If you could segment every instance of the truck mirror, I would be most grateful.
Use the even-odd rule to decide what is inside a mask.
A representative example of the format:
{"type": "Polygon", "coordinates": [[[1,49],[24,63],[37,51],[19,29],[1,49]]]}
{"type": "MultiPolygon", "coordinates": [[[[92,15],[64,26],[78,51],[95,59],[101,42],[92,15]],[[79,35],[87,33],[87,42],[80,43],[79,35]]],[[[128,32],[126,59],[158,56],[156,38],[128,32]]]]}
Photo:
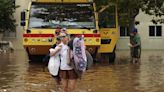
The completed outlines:
{"type": "Polygon", "coordinates": [[[23,26],[27,25],[26,24],[26,22],[25,21],[21,21],[20,25],[23,26]]]}
{"type": "Polygon", "coordinates": [[[21,21],[25,21],[26,19],[26,13],[27,12],[23,11],[21,13],[21,21]]]}
{"type": "Polygon", "coordinates": [[[23,11],[21,13],[21,21],[20,25],[23,26],[27,25],[26,24],[25,22],[26,20],[26,13],[27,12],[23,11]]]}

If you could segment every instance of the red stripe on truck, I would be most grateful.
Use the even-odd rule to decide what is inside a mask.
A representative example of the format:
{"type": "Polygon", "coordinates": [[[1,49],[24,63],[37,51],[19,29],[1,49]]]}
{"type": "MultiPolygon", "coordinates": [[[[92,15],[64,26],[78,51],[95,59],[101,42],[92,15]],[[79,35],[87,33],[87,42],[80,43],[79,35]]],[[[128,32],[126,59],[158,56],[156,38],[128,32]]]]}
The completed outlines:
{"type": "MultiPolygon", "coordinates": [[[[100,34],[84,34],[83,33],[84,37],[100,37],[100,34]]],[[[78,36],[81,35],[83,35],[81,34],[74,34],[78,36]]]]}
{"type": "MultiPolygon", "coordinates": [[[[53,34],[23,34],[23,37],[55,37],[55,35],[53,34]]],[[[100,34],[84,34],[83,33],[84,37],[100,37],[100,34]]],[[[82,34],[74,34],[77,36],[82,35],[82,34]]]]}
{"type": "Polygon", "coordinates": [[[23,34],[23,37],[54,37],[54,35],[52,34],[23,34]]]}

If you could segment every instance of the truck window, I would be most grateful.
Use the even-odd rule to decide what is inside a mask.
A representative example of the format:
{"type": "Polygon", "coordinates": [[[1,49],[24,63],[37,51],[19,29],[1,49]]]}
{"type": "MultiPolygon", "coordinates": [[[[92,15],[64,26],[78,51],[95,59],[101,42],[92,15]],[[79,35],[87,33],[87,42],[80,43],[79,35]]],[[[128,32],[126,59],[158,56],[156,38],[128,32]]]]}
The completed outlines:
{"type": "Polygon", "coordinates": [[[78,28],[95,28],[95,20],[93,6],[92,4],[58,4],[45,4],[33,3],[31,7],[30,14],[29,24],[29,28],[55,28],[59,26],[62,27],[75,29],[78,28]]]}
{"type": "Polygon", "coordinates": [[[101,13],[99,15],[99,22],[100,28],[115,28],[116,26],[116,15],[115,6],[111,6],[109,7],[101,13]]]}

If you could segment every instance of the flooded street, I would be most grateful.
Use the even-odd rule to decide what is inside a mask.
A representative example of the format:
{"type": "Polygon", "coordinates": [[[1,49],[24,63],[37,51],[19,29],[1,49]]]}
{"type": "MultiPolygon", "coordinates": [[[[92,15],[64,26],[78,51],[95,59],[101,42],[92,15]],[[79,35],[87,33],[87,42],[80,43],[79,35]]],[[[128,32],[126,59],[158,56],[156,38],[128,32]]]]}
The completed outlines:
{"type": "MultiPolygon", "coordinates": [[[[143,51],[142,54],[141,60],[141,64],[130,64],[129,61],[129,51],[119,51],[118,50],[117,55],[116,63],[113,65],[102,64],[102,62],[98,64],[95,64],[92,69],[88,70],[84,75],[82,79],[78,81],[78,92],[164,92],[164,51],[143,51]]],[[[49,74],[47,70],[43,72],[43,67],[41,63],[28,63],[28,60],[24,51],[16,51],[12,53],[0,54],[0,92],[60,92],[60,87],[56,86],[55,82],[51,76],[49,74]]]]}

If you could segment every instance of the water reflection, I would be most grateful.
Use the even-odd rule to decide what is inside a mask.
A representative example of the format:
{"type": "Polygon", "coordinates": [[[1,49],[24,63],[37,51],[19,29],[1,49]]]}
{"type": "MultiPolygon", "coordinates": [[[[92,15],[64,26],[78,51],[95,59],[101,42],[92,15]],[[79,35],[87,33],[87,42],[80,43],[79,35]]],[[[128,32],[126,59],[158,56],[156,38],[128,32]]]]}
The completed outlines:
{"type": "Polygon", "coordinates": [[[25,53],[23,52],[15,52],[13,53],[1,53],[0,55],[1,61],[0,59],[0,92],[1,92],[1,90],[4,91],[11,92],[16,91],[14,92],[18,91],[22,91],[23,89],[23,80],[25,79],[23,79],[25,72],[26,74],[27,64],[24,62],[26,58],[25,57],[25,53]]]}
{"type": "Polygon", "coordinates": [[[140,84],[139,89],[144,90],[142,91],[158,92],[162,92],[158,90],[163,90],[164,92],[164,89],[161,88],[164,86],[164,63],[163,59],[164,57],[162,57],[163,55],[163,53],[157,53],[156,55],[152,55],[148,56],[148,58],[147,62],[144,62],[144,65],[143,63],[140,69],[141,73],[140,71],[140,80],[139,78],[140,84]]]}
{"type": "MultiPolygon", "coordinates": [[[[99,64],[94,65],[92,69],[88,70],[84,75],[82,79],[78,81],[78,88],[79,92],[164,92],[164,87],[163,89],[164,83],[164,60],[164,52],[160,51],[153,52],[149,51],[145,51],[142,53],[141,64],[130,64],[129,61],[129,56],[125,50],[125,52],[121,51],[117,53],[117,62],[115,65],[99,64]]],[[[47,71],[43,71],[42,67],[43,68],[41,63],[28,63],[27,60],[26,55],[24,51],[16,51],[16,52],[9,54],[1,54],[0,57],[1,58],[0,63],[0,92],[60,92],[60,86],[56,86],[55,82],[51,77],[47,71]]]]}

